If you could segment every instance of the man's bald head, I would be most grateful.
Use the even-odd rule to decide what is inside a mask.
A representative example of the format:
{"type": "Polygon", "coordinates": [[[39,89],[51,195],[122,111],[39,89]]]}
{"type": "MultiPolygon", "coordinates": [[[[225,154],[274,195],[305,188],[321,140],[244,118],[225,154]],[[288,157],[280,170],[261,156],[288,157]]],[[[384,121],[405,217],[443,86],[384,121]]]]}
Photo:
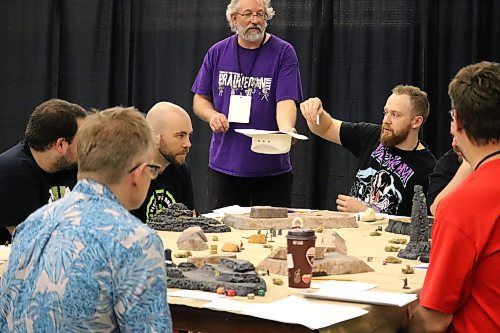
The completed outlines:
{"type": "Polygon", "coordinates": [[[176,123],[181,120],[185,120],[187,119],[191,122],[189,115],[183,108],[175,104],[170,102],[163,101],[155,104],[149,111],[146,116],[146,119],[148,123],[153,129],[159,133],[166,131],[170,123],[176,123]]]}
{"type": "Polygon", "coordinates": [[[162,101],[154,105],[147,114],[146,119],[148,123],[153,129],[157,138],[157,142],[160,155],[169,163],[176,164],[183,164],[191,146],[190,140],[190,136],[193,132],[191,120],[189,114],[181,107],[173,103],[162,101]]]}

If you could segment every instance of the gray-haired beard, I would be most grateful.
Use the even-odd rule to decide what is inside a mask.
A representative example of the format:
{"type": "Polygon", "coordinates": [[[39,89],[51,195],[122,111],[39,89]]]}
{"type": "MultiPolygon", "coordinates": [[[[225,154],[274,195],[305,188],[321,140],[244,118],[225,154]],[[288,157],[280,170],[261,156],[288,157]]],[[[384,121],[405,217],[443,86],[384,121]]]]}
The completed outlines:
{"type": "Polygon", "coordinates": [[[250,42],[255,42],[260,41],[264,38],[266,30],[267,24],[265,22],[263,26],[257,25],[253,25],[245,27],[237,26],[237,34],[247,41],[250,42]],[[254,29],[250,29],[252,28],[259,28],[259,33],[253,33],[254,29]]]}

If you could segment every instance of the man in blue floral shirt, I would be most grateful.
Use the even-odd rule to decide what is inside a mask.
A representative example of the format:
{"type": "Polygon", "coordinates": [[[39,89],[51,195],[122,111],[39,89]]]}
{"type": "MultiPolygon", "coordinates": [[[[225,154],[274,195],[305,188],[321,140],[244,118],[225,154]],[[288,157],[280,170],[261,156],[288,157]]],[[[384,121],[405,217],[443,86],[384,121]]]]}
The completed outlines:
{"type": "Polygon", "coordinates": [[[166,297],[167,291],[162,242],[155,232],[131,215],[127,210],[139,207],[144,200],[151,180],[157,176],[159,166],[150,163],[154,145],[152,131],[141,114],[133,108],[116,107],[89,116],[77,134],[79,163],[78,182],[73,191],[62,199],[41,208],[29,216],[16,230],[8,265],[0,286],[0,332],[172,332],[172,323],[166,297]]]}

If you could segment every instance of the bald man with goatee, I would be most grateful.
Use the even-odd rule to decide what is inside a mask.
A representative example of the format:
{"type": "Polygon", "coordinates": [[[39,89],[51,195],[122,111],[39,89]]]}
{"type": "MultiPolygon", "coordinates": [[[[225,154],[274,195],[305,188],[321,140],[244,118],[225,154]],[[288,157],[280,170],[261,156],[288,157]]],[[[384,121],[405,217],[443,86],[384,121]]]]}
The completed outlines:
{"type": "Polygon", "coordinates": [[[190,171],[185,162],[188,153],[191,146],[190,137],[193,131],[191,120],[189,114],[181,107],[173,103],[162,101],[154,105],[147,114],[146,119],[148,123],[154,131],[156,143],[156,148],[153,157],[153,162],[161,166],[161,171],[158,177],[151,182],[146,199],[140,208],[131,212],[145,223],[149,222],[151,218],[162,210],[169,207],[172,203],[182,203],[192,210],[194,209],[193,189],[190,171]]]}

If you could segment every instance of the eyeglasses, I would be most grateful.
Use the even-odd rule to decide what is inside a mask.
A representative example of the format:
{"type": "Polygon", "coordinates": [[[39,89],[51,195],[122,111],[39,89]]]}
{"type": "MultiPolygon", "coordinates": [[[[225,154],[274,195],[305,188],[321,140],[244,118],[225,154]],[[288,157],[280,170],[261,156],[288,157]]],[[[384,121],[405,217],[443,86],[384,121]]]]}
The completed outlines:
{"type": "Polygon", "coordinates": [[[448,112],[451,118],[451,122],[454,122],[455,118],[454,117],[454,110],[456,109],[450,109],[448,112]]]}
{"type": "MultiPolygon", "coordinates": [[[[156,164],[146,164],[147,167],[151,177],[151,179],[156,179],[158,176],[160,172],[161,168],[161,166],[156,164]]],[[[128,171],[128,173],[132,173],[134,171],[139,167],[145,163],[143,162],[144,163],[140,163],[128,171]]]]}
{"type": "Polygon", "coordinates": [[[264,13],[260,12],[255,14],[251,12],[247,12],[243,13],[236,13],[239,15],[243,17],[244,19],[249,21],[253,19],[253,17],[257,17],[260,20],[267,20],[268,18],[268,17],[267,13],[264,13]]]}

